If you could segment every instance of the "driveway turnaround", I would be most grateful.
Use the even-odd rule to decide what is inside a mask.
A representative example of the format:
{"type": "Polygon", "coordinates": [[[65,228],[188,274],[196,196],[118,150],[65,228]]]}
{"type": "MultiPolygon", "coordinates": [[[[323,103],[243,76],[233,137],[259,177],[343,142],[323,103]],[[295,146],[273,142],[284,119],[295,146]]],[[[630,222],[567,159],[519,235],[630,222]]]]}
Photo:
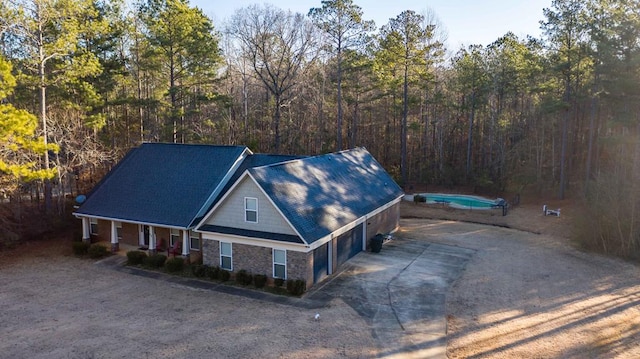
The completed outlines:
{"type": "Polygon", "coordinates": [[[319,301],[341,299],[355,310],[370,323],[372,334],[379,346],[379,358],[446,358],[446,315],[445,310],[446,296],[450,286],[461,274],[469,259],[476,253],[473,249],[402,238],[396,238],[385,243],[380,253],[363,252],[348,261],[342,272],[308,293],[306,298],[319,301]]]}

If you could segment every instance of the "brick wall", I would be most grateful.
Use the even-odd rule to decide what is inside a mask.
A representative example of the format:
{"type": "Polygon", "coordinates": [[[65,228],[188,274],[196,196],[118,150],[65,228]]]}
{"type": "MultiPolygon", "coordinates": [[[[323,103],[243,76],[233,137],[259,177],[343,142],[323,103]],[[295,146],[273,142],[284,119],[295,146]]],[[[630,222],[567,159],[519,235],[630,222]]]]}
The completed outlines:
{"type": "Polygon", "coordinates": [[[233,266],[234,272],[244,269],[253,274],[264,274],[269,277],[273,277],[272,260],[272,249],[270,248],[233,243],[232,247],[233,259],[233,266]]]}
{"type": "Polygon", "coordinates": [[[102,220],[98,220],[98,231],[97,235],[95,234],[91,234],[92,242],[103,241],[110,241],[111,231],[111,226],[110,228],[111,223],[110,221],[102,220]]]}
{"type": "Polygon", "coordinates": [[[306,281],[306,287],[308,288],[313,285],[313,252],[305,253],[301,252],[287,251],[287,278],[291,280],[302,279],[306,281]]]}
{"type": "Polygon", "coordinates": [[[366,241],[368,248],[369,244],[369,239],[373,238],[378,232],[383,234],[388,233],[396,229],[399,224],[400,210],[400,203],[395,204],[386,210],[368,219],[367,220],[367,241],[366,241]]]}
{"type": "Polygon", "coordinates": [[[219,266],[220,262],[219,255],[219,241],[204,239],[202,239],[202,248],[203,264],[212,267],[219,266]]]}
{"type": "Polygon", "coordinates": [[[139,230],[137,224],[127,223],[122,223],[122,236],[121,243],[134,246],[139,246],[139,230]]]}
{"type": "MultiPolygon", "coordinates": [[[[273,275],[273,257],[271,248],[234,243],[232,247],[233,273],[243,269],[254,274],[264,274],[271,279],[273,275]]],[[[291,251],[287,251],[287,279],[304,279],[307,283],[308,288],[313,284],[313,268],[312,253],[304,253],[291,251]]],[[[219,241],[213,240],[203,240],[203,264],[210,266],[219,266],[219,241]]]]}

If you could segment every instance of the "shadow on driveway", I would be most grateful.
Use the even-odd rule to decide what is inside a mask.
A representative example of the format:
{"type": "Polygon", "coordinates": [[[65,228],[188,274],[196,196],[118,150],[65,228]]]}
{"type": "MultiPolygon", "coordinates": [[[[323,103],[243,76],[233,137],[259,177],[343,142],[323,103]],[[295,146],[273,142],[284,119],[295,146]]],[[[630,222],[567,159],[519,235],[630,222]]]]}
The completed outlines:
{"type": "Polygon", "coordinates": [[[401,238],[386,243],[380,253],[363,252],[350,259],[341,272],[317,288],[313,288],[305,297],[314,301],[328,301],[338,298],[347,303],[370,322],[373,334],[380,346],[380,357],[389,358],[398,356],[404,358],[446,358],[446,295],[450,287],[463,271],[468,261],[474,254],[476,250],[401,238]]]}

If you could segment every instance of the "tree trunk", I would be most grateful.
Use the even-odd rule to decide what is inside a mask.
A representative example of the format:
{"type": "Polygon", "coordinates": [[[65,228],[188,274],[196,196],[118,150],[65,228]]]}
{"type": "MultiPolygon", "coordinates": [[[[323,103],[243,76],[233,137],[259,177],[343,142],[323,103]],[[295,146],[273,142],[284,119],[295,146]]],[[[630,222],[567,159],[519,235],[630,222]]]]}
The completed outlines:
{"type": "Polygon", "coordinates": [[[405,186],[407,181],[407,128],[408,106],[408,66],[405,64],[404,73],[403,98],[403,111],[401,123],[401,176],[402,186],[405,186]]]}
{"type": "Polygon", "coordinates": [[[466,173],[467,178],[468,180],[471,170],[471,159],[473,139],[473,130],[475,111],[475,90],[473,90],[471,96],[471,109],[469,119],[469,129],[467,145],[466,173]]]}
{"type": "MultiPolygon", "coordinates": [[[[38,34],[39,38],[39,68],[40,90],[40,110],[43,129],[43,140],[45,148],[48,146],[48,133],[47,124],[46,99],[45,65],[47,60],[44,53],[44,42],[42,24],[43,23],[39,22],[38,34]]],[[[52,184],[50,179],[44,179],[44,201],[46,213],[50,213],[52,209],[52,184]]],[[[49,170],[50,166],[49,151],[44,151],[44,169],[49,170]]]]}
{"type": "Polygon", "coordinates": [[[337,151],[341,151],[343,149],[342,132],[343,115],[342,102],[342,90],[341,86],[342,78],[342,65],[341,50],[341,46],[342,45],[338,44],[337,57],[338,66],[337,75],[338,88],[337,89],[337,151]]]}

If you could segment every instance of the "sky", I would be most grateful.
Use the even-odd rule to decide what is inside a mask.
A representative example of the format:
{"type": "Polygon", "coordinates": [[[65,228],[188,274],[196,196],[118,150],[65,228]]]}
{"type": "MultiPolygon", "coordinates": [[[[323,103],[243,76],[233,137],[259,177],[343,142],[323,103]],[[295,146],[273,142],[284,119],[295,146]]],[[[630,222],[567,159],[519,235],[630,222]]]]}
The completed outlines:
{"type": "MultiPolygon", "coordinates": [[[[543,8],[551,6],[551,0],[422,0],[354,0],[354,3],[362,8],[364,20],[374,20],[377,28],[387,24],[390,18],[394,18],[405,10],[411,10],[423,14],[429,11],[437,16],[447,33],[447,47],[452,51],[473,44],[480,44],[485,46],[493,42],[510,31],[523,39],[527,34],[536,37],[540,36],[539,21],[543,19],[543,8]]],[[[310,8],[322,6],[321,0],[191,0],[190,5],[198,7],[213,20],[216,28],[221,29],[223,23],[229,19],[237,10],[255,4],[269,3],[281,9],[307,14],[310,8]]]]}

